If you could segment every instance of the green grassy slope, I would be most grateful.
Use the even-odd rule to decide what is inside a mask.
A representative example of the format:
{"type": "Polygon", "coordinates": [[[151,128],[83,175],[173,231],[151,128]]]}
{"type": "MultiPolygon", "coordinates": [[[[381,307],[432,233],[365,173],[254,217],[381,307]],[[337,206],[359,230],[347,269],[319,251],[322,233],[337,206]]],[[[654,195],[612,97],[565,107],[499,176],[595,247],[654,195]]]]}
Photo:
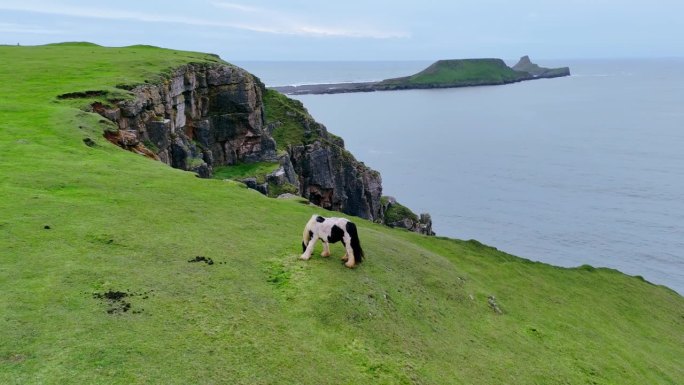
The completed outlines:
{"type": "Polygon", "coordinates": [[[322,211],[295,201],[269,199],[234,182],[202,179],[115,147],[100,137],[105,124],[100,117],[74,108],[80,101],[57,101],[57,94],[98,89],[121,93],[112,86],[158,79],[156,73],[188,61],[217,60],[211,56],[146,47],[104,48],[83,44],[34,47],[0,47],[0,336],[0,384],[503,384],[678,384],[684,377],[684,298],[669,290],[608,269],[564,269],[517,258],[474,242],[425,237],[356,219],[368,259],[354,271],[344,268],[336,257],[344,253],[340,245],[333,246],[333,257],[299,261],[301,229],[309,216],[322,211]],[[111,290],[129,294],[121,302],[96,297],[111,290]],[[187,262],[199,256],[210,258],[215,263],[187,262]],[[82,138],[91,137],[98,145],[88,148],[82,138]],[[490,295],[503,314],[495,313],[490,295]]]}
{"type": "Polygon", "coordinates": [[[495,84],[502,84],[517,81],[529,77],[529,75],[519,72],[513,70],[509,67],[500,59],[461,59],[459,60],[440,60],[434,63],[424,70],[408,77],[398,78],[385,80],[379,83],[380,86],[413,86],[450,87],[462,85],[495,84]]]}

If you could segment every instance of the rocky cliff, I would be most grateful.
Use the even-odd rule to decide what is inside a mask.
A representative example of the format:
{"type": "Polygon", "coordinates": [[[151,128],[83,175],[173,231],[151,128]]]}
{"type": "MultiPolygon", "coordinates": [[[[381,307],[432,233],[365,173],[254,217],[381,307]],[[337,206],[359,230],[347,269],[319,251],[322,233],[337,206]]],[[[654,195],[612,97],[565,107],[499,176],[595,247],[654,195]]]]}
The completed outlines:
{"type": "Polygon", "coordinates": [[[213,166],[265,160],[273,161],[277,160],[275,140],[264,130],[263,99],[264,86],[257,78],[236,66],[220,64],[189,64],[171,72],[162,83],[141,85],[130,90],[133,96],[130,100],[119,101],[110,106],[95,103],[93,109],[116,123],[120,130],[106,134],[109,140],[123,147],[155,158],[176,168],[195,171],[202,177],[210,177],[213,166]]]}
{"type": "Polygon", "coordinates": [[[268,90],[265,99],[269,127],[278,143],[278,147],[284,149],[288,154],[298,178],[297,182],[301,195],[315,204],[330,210],[340,211],[368,219],[382,221],[384,216],[380,199],[382,195],[382,183],[380,174],[357,160],[344,147],[344,142],[341,138],[329,133],[325,126],[315,121],[300,102],[290,99],[275,91],[268,90]]]}
{"type": "Polygon", "coordinates": [[[119,129],[105,133],[106,137],[112,142],[126,149],[161,161],[173,167],[196,172],[200,177],[211,177],[214,167],[255,162],[280,162],[280,168],[267,177],[267,183],[253,186],[263,192],[267,192],[268,183],[294,185],[299,194],[319,206],[372,220],[383,221],[383,211],[380,201],[382,190],[380,174],[359,162],[345,149],[343,140],[327,132],[326,128],[314,120],[300,103],[279,94],[265,99],[267,91],[259,79],[238,67],[227,64],[199,63],[186,65],[173,71],[157,84],[144,84],[130,89],[132,98],[107,104],[93,103],[93,110],[115,122],[119,129]],[[272,110],[270,121],[265,118],[267,110],[272,110]]]}

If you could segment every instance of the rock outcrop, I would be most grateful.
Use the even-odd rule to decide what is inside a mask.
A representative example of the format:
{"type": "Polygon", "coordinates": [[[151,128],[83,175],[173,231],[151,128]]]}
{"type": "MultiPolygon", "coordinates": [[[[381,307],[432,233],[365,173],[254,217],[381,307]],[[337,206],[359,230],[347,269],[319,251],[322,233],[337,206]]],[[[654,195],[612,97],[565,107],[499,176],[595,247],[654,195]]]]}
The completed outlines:
{"type": "Polygon", "coordinates": [[[298,193],[313,203],[329,210],[339,211],[371,220],[383,222],[383,213],[380,201],[382,194],[381,175],[357,160],[344,147],[343,139],[328,132],[326,127],[313,119],[301,102],[289,98],[273,90],[267,90],[265,102],[269,130],[276,139],[279,148],[287,152],[297,179],[298,193]]]}
{"type": "Polygon", "coordinates": [[[301,195],[313,203],[324,208],[349,214],[372,220],[382,220],[382,211],[380,201],[382,194],[382,185],[380,173],[367,167],[353,158],[343,147],[320,140],[310,144],[293,146],[288,150],[295,170],[299,177],[299,183],[301,195]]]}
{"type": "Polygon", "coordinates": [[[435,235],[435,233],[432,229],[432,222],[430,214],[426,213],[421,213],[419,216],[406,207],[397,202],[395,198],[390,196],[385,196],[381,199],[384,216],[384,223],[390,227],[403,228],[415,232],[427,235],[435,235]]]}
{"type": "Polygon", "coordinates": [[[531,62],[530,57],[526,55],[521,57],[517,64],[512,67],[513,70],[528,73],[535,78],[550,78],[568,76],[570,75],[569,67],[549,68],[541,67],[536,64],[531,62]]]}
{"type": "Polygon", "coordinates": [[[165,80],[158,84],[145,84],[132,89],[133,99],[116,102],[112,107],[98,103],[94,104],[92,109],[118,124],[119,131],[108,133],[107,138],[124,148],[153,157],[175,168],[194,171],[203,177],[210,177],[214,165],[230,165],[240,162],[277,161],[276,143],[264,128],[263,98],[264,86],[257,78],[238,67],[226,64],[188,64],[173,71],[165,80]]]}

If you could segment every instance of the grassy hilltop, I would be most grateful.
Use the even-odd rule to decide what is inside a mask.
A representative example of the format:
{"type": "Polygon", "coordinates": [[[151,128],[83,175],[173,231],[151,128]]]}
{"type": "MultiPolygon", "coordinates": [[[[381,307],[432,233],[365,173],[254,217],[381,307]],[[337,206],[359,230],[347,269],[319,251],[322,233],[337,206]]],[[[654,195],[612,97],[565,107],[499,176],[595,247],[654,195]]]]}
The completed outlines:
{"type": "Polygon", "coordinates": [[[27,47],[0,46],[0,384],[680,384],[684,382],[684,298],[672,291],[608,269],[560,268],[515,257],[475,242],[422,236],[356,219],[368,260],[354,270],[345,269],[338,260],[343,248],[335,244],[332,257],[299,261],[301,229],[309,216],[322,210],[293,201],[272,200],[233,182],[202,179],[113,146],[102,137],[107,121],[81,108],[92,101],[129,97],[124,88],[146,81],[162,81],[164,71],[190,61],[218,61],[214,56],[139,46],[111,49],[83,43],[27,47]],[[99,90],[83,99],[57,99],[58,94],[99,90]]]}

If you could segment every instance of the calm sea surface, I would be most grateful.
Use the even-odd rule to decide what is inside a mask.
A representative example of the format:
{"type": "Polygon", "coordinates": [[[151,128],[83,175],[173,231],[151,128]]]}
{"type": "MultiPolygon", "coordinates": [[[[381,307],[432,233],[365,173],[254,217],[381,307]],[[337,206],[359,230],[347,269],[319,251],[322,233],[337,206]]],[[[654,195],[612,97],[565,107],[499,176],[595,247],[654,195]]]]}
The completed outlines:
{"type": "MultiPolygon", "coordinates": [[[[548,66],[570,65],[573,76],[501,86],[327,95],[297,96],[317,120],[345,139],[347,148],[359,159],[382,173],[384,191],[417,212],[430,212],[438,235],[477,240],[519,256],[567,267],[585,264],[615,268],[684,293],[684,59],[655,60],[594,60],[539,63],[548,66]]],[[[377,62],[237,63],[260,77],[268,85],[377,80],[416,72],[430,63],[420,62],[377,62]]]]}

